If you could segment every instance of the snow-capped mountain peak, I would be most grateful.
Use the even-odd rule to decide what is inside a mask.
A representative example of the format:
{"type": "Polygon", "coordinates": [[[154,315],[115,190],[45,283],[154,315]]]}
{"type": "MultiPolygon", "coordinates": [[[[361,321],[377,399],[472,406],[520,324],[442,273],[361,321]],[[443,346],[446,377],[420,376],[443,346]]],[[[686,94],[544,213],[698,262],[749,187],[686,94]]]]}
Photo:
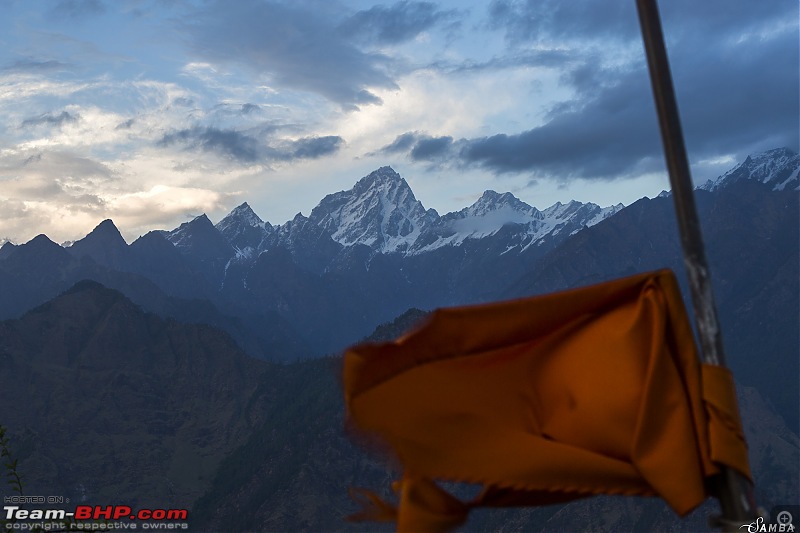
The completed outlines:
{"type": "MultiPolygon", "coordinates": [[[[343,247],[366,246],[374,253],[398,253],[404,255],[416,255],[447,246],[459,246],[467,240],[475,240],[503,233],[497,238],[509,240],[508,252],[515,248],[522,251],[548,237],[560,239],[597,223],[620,210],[623,204],[600,209],[596,204],[573,201],[566,204],[558,203],[542,211],[524,202],[509,192],[501,193],[488,189],[469,207],[440,217],[435,210],[424,208],[406,181],[390,167],[384,166],[359,179],[352,188],[325,196],[307,218],[299,213],[294,219],[278,226],[273,226],[261,219],[246,202],[238,206],[214,227],[234,249],[232,261],[252,261],[263,252],[276,247],[286,247],[296,259],[315,272],[324,270],[328,261],[343,247]]],[[[166,235],[178,247],[183,246],[188,226],[211,225],[204,217],[200,217],[166,235]]]]}
{"type": "Polygon", "coordinates": [[[252,227],[260,227],[268,229],[272,227],[268,222],[264,222],[252,209],[246,201],[235,208],[224,218],[216,225],[217,229],[224,234],[229,227],[239,224],[246,225],[252,227]]]}
{"type": "Polygon", "coordinates": [[[542,213],[535,208],[523,202],[508,192],[500,194],[493,190],[486,190],[478,200],[470,206],[458,211],[443,216],[437,232],[443,237],[438,244],[457,244],[468,238],[479,238],[494,234],[507,224],[526,224],[542,219],[542,213]]]}
{"type": "Polygon", "coordinates": [[[493,190],[486,190],[478,200],[473,204],[460,212],[465,216],[484,216],[490,213],[498,213],[503,212],[509,215],[515,214],[519,218],[541,218],[541,213],[535,208],[520,200],[509,192],[500,194],[493,190]]]}
{"type": "Polygon", "coordinates": [[[351,190],[354,195],[361,196],[366,194],[372,190],[376,190],[380,189],[388,191],[397,191],[403,189],[411,190],[406,181],[393,169],[389,166],[384,166],[359,179],[351,190]]]}
{"type": "Polygon", "coordinates": [[[252,209],[246,201],[235,208],[215,226],[216,228],[234,248],[237,252],[237,257],[248,257],[255,256],[263,250],[268,236],[275,232],[272,225],[262,220],[252,209]]]}
{"type": "Polygon", "coordinates": [[[205,213],[194,218],[190,221],[183,223],[177,228],[171,231],[164,232],[165,237],[177,247],[181,248],[190,247],[197,234],[204,235],[211,229],[213,229],[213,225],[205,213]]]}
{"type": "Polygon", "coordinates": [[[328,195],[312,210],[309,220],[331,233],[333,239],[345,246],[364,244],[380,252],[386,253],[406,250],[424,229],[439,218],[435,210],[426,210],[416,198],[406,181],[390,167],[382,167],[359,180],[352,189],[328,195]]]}
{"type": "Polygon", "coordinates": [[[481,239],[504,231],[509,243],[506,253],[514,249],[521,251],[549,236],[551,237],[561,233],[565,236],[573,234],[587,226],[593,225],[620,210],[624,205],[601,208],[595,204],[572,201],[567,204],[557,203],[541,212],[508,192],[501,194],[488,189],[474,204],[457,212],[445,214],[415,245],[410,251],[414,254],[420,254],[445,246],[459,246],[467,240],[481,239]]]}
{"type": "Polygon", "coordinates": [[[800,155],[787,148],[778,148],[749,156],[741,163],[715,180],[709,180],[698,188],[711,191],[742,180],[754,180],[771,186],[773,190],[800,190],[800,155]]]}

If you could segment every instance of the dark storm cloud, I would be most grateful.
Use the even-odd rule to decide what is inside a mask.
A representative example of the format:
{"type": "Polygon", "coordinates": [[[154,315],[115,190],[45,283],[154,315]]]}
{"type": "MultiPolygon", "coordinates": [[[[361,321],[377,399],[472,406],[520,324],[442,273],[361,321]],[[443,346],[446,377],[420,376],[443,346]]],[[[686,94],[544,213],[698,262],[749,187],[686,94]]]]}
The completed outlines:
{"type": "Polygon", "coordinates": [[[260,140],[250,135],[233,130],[197,126],[192,128],[180,130],[166,134],[158,141],[158,145],[164,147],[175,145],[182,145],[188,149],[215,153],[242,163],[278,161],[288,161],[300,159],[313,159],[332,154],[338,151],[344,143],[343,139],[337,136],[307,137],[292,141],[276,141],[271,143],[266,140],[260,140]]]}
{"type": "Polygon", "coordinates": [[[388,145],[385,146],[376,152],[368,155],[386,154],[390,154],[409,151],[415,144],[419,134],[415,132],[407,132],[396,137],[394,141],[388,145]]]}
{"type": "Polygon", "coordinates": [[[468,141],[460,152],[461,162],[480,165],[497,173],[534,171],[542,175],[560,179],[575,177],[609,179],[629,176],[635,172],[644,172],[657,170],[658,146],[658,138],[655,130],[641,130],[642,135],[636,136],[633,127],[623,132],[619,130],[581,129],[582,119],[579,114],[570,114],[541,127],[514,135],[500,134],[468,141]]]}
{"type": "Polygon", "coordinates": [[[161,146],[170,146],[177,143],[185,145],[189,148],[194,148],[227,156],[241,162],[254,162],[259,159],[258,141],[254,138],[233,130],[223,130],[212,127],[198,127],[185,129],[164,135],[158,143],[161,146]]]}
{"type": "Polygon", "coordinates": [[[413,39],[423,32],[441,24],[453,28],[459,25],[460,15],[454,10],[439,10],[433,2],[401,1],[390,6],[376,5],[367,10],[359,11],[341,25],[341,31],[347,35],[353,35],[364,41],[382,44],[396,44],[413,39]]]}
{"type": "Polygon", "coordinates": [[[61,0],[53,9],[50,14],[52,18],[70,18],[74,19],[97,15],[101,14],[105,12],[105,5],[98,0],[61,0]]]}
{"type": "MultiPolygon", "coordinates": [[[[542,126],[517,134],[501,134],[459,142],[458,164],[478,165],[496,172],[534,172],[557,177],[576,177],[610,179],[664,168],[656,117],[643,53],[625,64],[609,60],[616,50],[642,50],[634,3],[618,1],[604,3],[582,0],[573,2],[496,0],[490,7],[491,24],[504,31],[512,48],[522,43],[561,39],[570,43],[572,60],[563,65],[562,83],[575,89],[575,98],[552,106],[542,126]]],[[[762,3],[711,0],[701,3],[680,0],[661,4],[674,81],[690,158],[695,161],[733,153],[741,157],[752,152],[780,146],[798,149],[798,37],[797,26],[785,22],[797,19],[797,2],[781,1],[762,3]]]]}
{"type": "Polygon", "coordinates": [[[30,118],[25,120],[21,123],[21,127],[26,127],[43,125],[60,126],[65,123],[76,123],[80,118],[80,114],[72,114],[66,111],[62,111],[59,115],[54,115],[50,113],[46,113],[34,118],[30,118]]]}
{"type": "Polygon", "coordinates": [[[673,73],[688,146],[710,153],[736,151],[737,155],[743,156],[753,151],[785,146],[797,151],[799,143],[798,118],[800,114],[800,51],[797,45],[798,33],[796,25],[794,30],[774,36],[736,44],[729,42],[714,46],[699,46],[694,50],[684,46],[675,55],[673,73]]]}
{"type": "Polygon", "coordinates": [[[660,148],[657,125],[645,74],[641,69],[626,75],[617,83],[600,91],[594,99],[581,106],[567,107],[551,114],[552,118],[542,126],[514,135],[501,134],[466,141],[459,153],[461,163],[480,165],[497,173],[533,171],[541,175],[562,178],[576,177],[605,179],[628,176],[634,172],[654,170],[660,148]]]}
{"type": "Polygon", "coordinates": [[[414,161],[441,162],[451,158],[453,154],[453,148],[455,144],[452,137],[448,136],[434,137],[424,133],[423,132],[407,132],[396,137],[394,141],[378,150],[367,154],[369,156],[405,153],[408,157],[414,161]]]}
{"type": "Polygon", "coordinates": [[[311,137],[299,139],[290,143],[292,159],[313,159],[327,155],[333,154],[339,150],[343,144],[343,138],[336,136],[325,136],[321,137],[311,137]]]}
{"type": "Polygon", "coordinates": [[[409,154],[412,160],[417,161],[432,161],[440,159],[446,156],[453,143],[453,138],[448,136],[425,138],[418,140],[412,149],[409,154]]]}
{"type": "MultiPolygon", "coordinates": [[[[610,179],[665,168],[649,81],[644,64],[625,72],[586,67],[575,80],[581,100],[566,103],[550,111],[548,123],[516,135],[501,134],[467,141],[460,151],[460,162],[479,165],[499,173],[533,171],[552,176],[610,179]]],[[[752,152],[783,146],[798,150],[798,87],[800,83],[797,70],[784,68],[786,64],[798,64],[792,36],[746,51],[737,49],[696,51],[675,62],[673,73],[687,147],[691,159],[695,161],[733,152],[741,158],[752,152]]]]}
{"type": "Polygon", "coordinates": [[[384,55],[362,51],[335,27],[336,15],[327,4],[316,4],[314,9],[304,9],[302,3],[287,4],[271,1],[242,0],[235,2],[216,1],[191,17],[184,27],[194,53],[212,62],[243,65],[269,78],[271,84],[316,93],[347,108],[353,108],[359,105],[380,103],[380,99],[369,90],[373,88],[398,88],[389,72],[392,61],[384,55]]]}

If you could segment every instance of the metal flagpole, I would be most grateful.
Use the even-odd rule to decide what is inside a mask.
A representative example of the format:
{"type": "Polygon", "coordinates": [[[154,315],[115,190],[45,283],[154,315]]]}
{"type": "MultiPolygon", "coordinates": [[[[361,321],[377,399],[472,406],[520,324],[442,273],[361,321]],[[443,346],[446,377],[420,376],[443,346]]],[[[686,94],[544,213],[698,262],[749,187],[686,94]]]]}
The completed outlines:
{"type": "MultiPolygon", "coordinates": [[[[725,359],[721,336],[694,198],[693,188],[680,121],[656,0],[636,0],[652,85],[679,228],[685,263],[690,286],[702,357],[706,364],[725,366],[725,359]]],[[[738,532],[740,525],[750,523],[758,517],[752,485],[749,480],[733,469],[721,465],[721,474],[714,481],[712,489],[719,501],[722,515],[715,526],[738,532]]]]}

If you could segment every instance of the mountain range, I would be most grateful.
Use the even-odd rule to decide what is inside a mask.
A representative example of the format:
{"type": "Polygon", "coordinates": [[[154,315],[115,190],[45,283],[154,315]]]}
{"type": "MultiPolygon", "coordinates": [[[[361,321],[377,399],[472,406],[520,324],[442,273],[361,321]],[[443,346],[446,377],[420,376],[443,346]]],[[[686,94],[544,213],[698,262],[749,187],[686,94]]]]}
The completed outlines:
{"type": "MultiPolygon", "coordinates": [[[[0,249],[0,359],[7,370],[0,374],[0,423],[9,427],[33,486],[43,494],[52,490],[103,505],[120,496],[137,505],[192,505],[194,521],[204,530],[344,530],[341,517],[351,512],[345,492],[348,485],[384,486],[396,474],[390,467],[355,448],[344,435],[337,351],[372,334],[393,338],[433,308],[543,293],[667,266],[677,273],[689,302],[670,193],[611,208],[573,202],[539,210],[506,193],[487,191],[472,206],[442,216],[418,202],[406,181],[387,166],[360,179],[352,189],[325,196],[311,212],[275,226],[261,220],[245,202],[214,225],[204,214],[170,231],[153,231],[128,244],[110,219],[102,222],[84,238],[64,247],[41,235],[24,244],[5,243],[0,249]]],[[[761,501],[773,504],[797,501],[800,482],[797,470],[800,415],[795,384],[800,371],[800,302],[798,180],[800,157],[786,148],[754,155],[696,192],[729,362],[740,386],[740,399],[761,501]]],[[[680,527],[661,506],[595,501],[521,512],[510,519],[488,512],[471,520],[473,530],[572,529],[589,522],[606,531],[680,527]]]]}
{"type": "Polygon", "coordinates": [[[0,250],[0,274],[17,293],[0,298],[0,317],[12,317],[52,297],[80,279],[90,278],[122,291],[148,310],[182,319],[201,319],[228,330],[252,356],[283,361],[335,352],[411,306],[427,308],[493,299],[501,287],[491,271],[504,271],[506,280],[522,276],[529,264],[581,229],[595,224],[621,209],[621,205],[603,209],[594,204],[558,203],[542,212],[511,195],[487,191],[470,207],[440,217],[433,209],[425,210],[403,178],[386,166],[359,180],[352,189],[326,196],[307,218],[301,214],[282,225],[274,226],[261,220],[245,202],[215,225],[203,214],[173,230],[150,232],[128,245],[111,220],[105,220],[84,238],[63,249],[42,235],[19,247],[7,242],[0,250]],[[34,271],[47,265],[49,274],[38,277],[28,268],[31,262],[34,271]],[[205,317],[197,317],[197,300],[205,300],[205,317]]]}

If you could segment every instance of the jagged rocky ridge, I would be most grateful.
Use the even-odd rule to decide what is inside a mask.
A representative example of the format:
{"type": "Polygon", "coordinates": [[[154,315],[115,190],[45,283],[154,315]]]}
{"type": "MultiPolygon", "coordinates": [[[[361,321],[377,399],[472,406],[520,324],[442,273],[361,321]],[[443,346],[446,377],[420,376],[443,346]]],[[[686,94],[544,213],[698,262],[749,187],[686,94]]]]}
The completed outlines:
{"type": "MultiPolygon", "coordinates": [[[[276,227],[262,221],[245,202],[216,224],[216,228],[236,249],[236,260],[252,260],[255,255],[274,247],[297,248],[295,241],[308,223],[343,247],[366,246],[374,253],[416,255],[444,246],[461,245],[466,239],[478,239],[496,234],[505,226],[515,226],[524,246],[533,244],[548,235],[572,234],[586,226],[593,225],[621,209],[623,204],[606,208],[573,201],[566,205],[559,203],[541,211],[519,200],[510,193],[499,194],[489,189],[472,206],[440,217],[434,209],[426,209],[415,197],[407,182],[390,167],[382,167],[359,180],[352,189],[328,195],[314,208],[308,218],[299,214],[291,221],[276,227]]],[[[181,246],[182,232],[176,229],[167,236],[176,246],[181,246]]]]}
{"type": "Polygon", "coordinates": [[[709,180],[699,188],[711,191],[745,180],[756,181],[766,185],[775,191],[787,190],[800,190],[800,181],[798,177],[800,173],[800,156],[787,148],[779,148],[749,156],[741,163],[715,180],[709,180]]]}
{"type": "MultiPolygon", "coordinates": [[[[605,208],[573,201],[539,210],[510,195],[487,190],[472,206],[442,216],[422,205],[415,197],[407,182],[389,167],[383,167],[359,180],[352,189],[327,195],[307,217],[301,214],[277,227],[263,221],[245,202],[215,225],[204,214],[171,231],[151,232],[127,245],[111,221],[104,221],[90,235],[61,250],[43,235],[20,247],[7,242],[0,250],[0,281],[7,280],[8,291],[0,296],[0,318],[16,316],[87,276],[122,291],[148,310],[180,318],[206,320],[226,329],[253,356],[282,361],[335,352],[411,307],[423,309],[485,301],[505,296],[547,256],[562,245],[628,211],[620,205],[605,208]],[[197,314],[200,300],[207,311],[197,314]],[[41,253],[53,257],[43,261],[37,258],[41,253]]],[[[752,156],[715,182],[714,191],[742,181],[762,183],[778,192],[797,189],[798,156],[785,148],[752,156]]],[[[653,221],[665,228],[663,239],[675,234],[671,225],[653,221]]],[[[588,263],[582,267],[585,277],[597,270],[588,263]]],[[[617,239],[630,240],[623,232],[617,239]]]]}

